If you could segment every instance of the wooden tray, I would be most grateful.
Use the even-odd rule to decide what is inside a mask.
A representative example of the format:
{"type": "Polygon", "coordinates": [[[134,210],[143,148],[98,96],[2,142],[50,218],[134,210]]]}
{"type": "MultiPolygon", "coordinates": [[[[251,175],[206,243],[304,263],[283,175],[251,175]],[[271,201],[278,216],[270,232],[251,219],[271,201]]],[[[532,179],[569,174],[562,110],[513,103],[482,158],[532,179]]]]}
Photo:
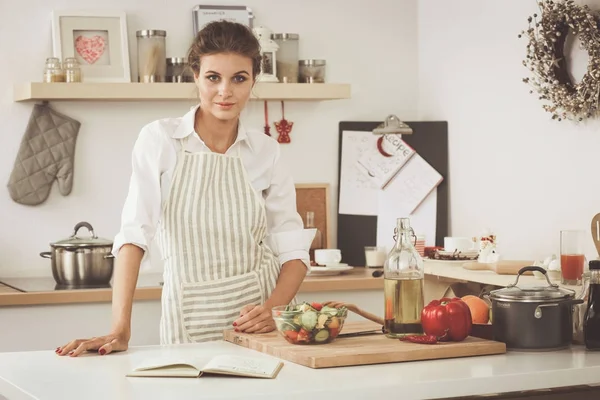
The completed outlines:
{"type": "MultiPolygon", "coordinates": [[[[318,345],[296,345],[288,343],[277,331],[266,334],[245,334],[229,330],[224,332],[224,340],[248,348],[255,350],[298,364],[313,368],[322,368],[426,360],[475,356],[502,354],[506,353],[506,347],[504,343],[472,337],[467,338],[464,342],[449,342],[432,345],[415,344],[387,338],[382,334],[355,337],[339,338],[328,344],[318,345]]],[[[381,328],[379,325],[369,322],[346,322],[341,333],[347,333],[381,328]]]]}

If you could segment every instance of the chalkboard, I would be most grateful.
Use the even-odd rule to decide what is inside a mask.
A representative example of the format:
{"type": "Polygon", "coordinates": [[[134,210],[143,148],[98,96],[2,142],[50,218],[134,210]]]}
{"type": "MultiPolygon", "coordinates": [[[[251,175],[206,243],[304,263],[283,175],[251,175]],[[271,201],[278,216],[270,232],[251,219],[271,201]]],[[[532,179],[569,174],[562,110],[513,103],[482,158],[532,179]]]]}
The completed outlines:
{"type": "MultiPolygon", "coordinates": [[[[444,237],[448,236],[449,220],[449,210],[448,195],[449,185],[448,162],[448,126],[446,121],[421,121],[415,122],[403,121],[412,128],[413,133],[409,135],[402,135],[402,139],[443,176],[443,180],[437,188],[436,233],[435,246],[443,246],[444,237]]],[[[339,202],[340,196],[338,196],[337,235],[337,246],[341,251],[345,263],[354,266],[365,266],[364,246],[376,246],[377,236],[377,216],[339,214],[339,202]]],[[[339,124],[338,182],[338,188],[341,188],[341,167],[344,132],[353,131],[371,131],[380,125],[383,121],[375,122],[363,121],[355,122],[342,120],[339,124]]]]}

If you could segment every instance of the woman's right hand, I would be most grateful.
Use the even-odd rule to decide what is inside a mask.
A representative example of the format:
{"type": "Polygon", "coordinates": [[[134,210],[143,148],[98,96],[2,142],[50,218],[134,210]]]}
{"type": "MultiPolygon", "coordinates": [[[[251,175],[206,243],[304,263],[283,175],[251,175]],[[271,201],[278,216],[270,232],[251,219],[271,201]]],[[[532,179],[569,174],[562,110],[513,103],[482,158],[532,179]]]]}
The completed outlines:
{"type": "Polygon", "coordinates": [[[127,335],[120,333],[116,334],[111,334],[104,336],[87,339],[77,339],[72,341],[67,344],[56,349],[56,354],[60,356],[69,355],[67,356],[75,357],[86,351],[96,351],[101,355],[107,355],[114,351],[124,351],[128,349],[128,339],[127,335]]]}

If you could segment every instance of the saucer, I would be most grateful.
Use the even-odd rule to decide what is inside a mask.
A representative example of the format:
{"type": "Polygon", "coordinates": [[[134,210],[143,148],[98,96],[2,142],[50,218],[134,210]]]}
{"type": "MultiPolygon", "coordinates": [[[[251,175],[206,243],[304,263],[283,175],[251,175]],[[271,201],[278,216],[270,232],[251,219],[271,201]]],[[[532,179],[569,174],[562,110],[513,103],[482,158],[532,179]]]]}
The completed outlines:
{"type": "Polygon", "coordinates": [[[349,265],[346,263],[329,263],[322,265],[323,264],[319,264],[316,266],[330,268],[342,267],[346,267],[349,265]]]}
{"type": "Polygon", "coordinates": [[[342,273],[354,269],[346,264],[337,265],[319,266],[312,266],[309,275],[320,276],[327,276],[338,275],[342,273]]]}

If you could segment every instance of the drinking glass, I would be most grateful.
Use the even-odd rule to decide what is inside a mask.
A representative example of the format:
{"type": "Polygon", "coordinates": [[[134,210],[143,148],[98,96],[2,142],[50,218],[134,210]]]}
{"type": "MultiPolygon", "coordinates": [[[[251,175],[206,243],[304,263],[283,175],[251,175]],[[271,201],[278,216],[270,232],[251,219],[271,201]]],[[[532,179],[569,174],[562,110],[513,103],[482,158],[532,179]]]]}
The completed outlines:
{"type": "Polygon", "coordinates": [[[561,230],[560,235],[561,273],[561,283],[568,285],[582,285],[582,276],[584,272],[585,261],[584,248],[583,250],[584,244],[585,232],[581,230],[561,230]]]}

